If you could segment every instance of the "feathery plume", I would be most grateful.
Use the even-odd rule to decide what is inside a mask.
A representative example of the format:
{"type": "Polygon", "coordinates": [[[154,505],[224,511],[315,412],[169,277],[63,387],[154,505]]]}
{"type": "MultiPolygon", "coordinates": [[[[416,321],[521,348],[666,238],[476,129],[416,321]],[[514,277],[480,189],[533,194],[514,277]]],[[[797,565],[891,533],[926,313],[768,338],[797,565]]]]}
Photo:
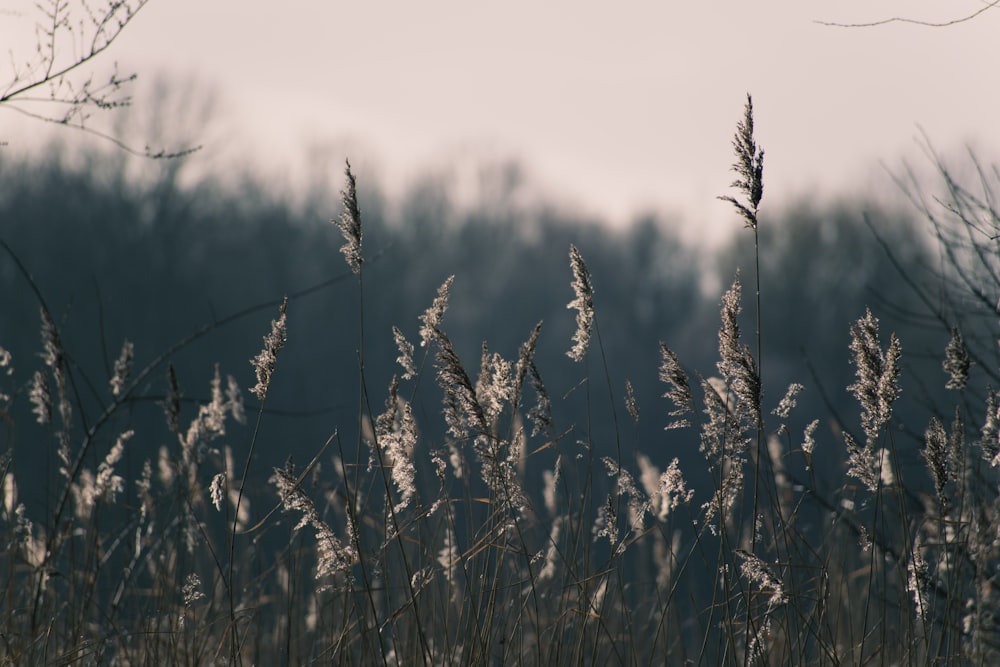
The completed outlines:
{"type": "Polygon", "coordinates": [[[425,347],[437,337],[443,317],[447,309],[451,286],[454,280],[454,275],[448,277],[438,289],[437,294],[429,308],[419,318],[422,324],[420,329],[421,347],[425,347]]]}
{"type": "Polygon", "coordinates": [[[695,491],[688,489],[679,466],[679,459],[675,457],[664,472],[660,473],[657,467],[653,465],[647,456],[643,454],[637,454],[637,460],[640,471],[640,481],[649,498],[650,511],[658,521],[666,521],[670,513],[682,504],[688,504],[693,497],[695,491]]]}
{"type": "MultiPolygon", "coordinates": [[[[659,377],[660,381],[670,385],[671,389],[662,395],[672,401],[675,407],[667,414],[672,417],[680,417],[686,414],[694,412],[694,402],[688,378],[680,364],[677,355],[662,342],[660,342],[662,360],[659,371],[659,377]]],[[[670,423],[664,430],[691,426],[691,422],[686,419],[679,419],[670,423]]]]}
{"type": "Polygon", "coordinates": [[[629,521],[633,529],[637,533],[641,532],[643,528],[646,514],[650,511],[651,505],[650,499],[640,490],[632,475],[617,462],[609,457],[602,457],[602,461],[605,465],[609,477],[615,479],[619,498],[626,495],[628,499],[629,521]]]}
{"type": "Polygon", "coordinates": [[[625,406],[635,426],[637,427],[639,419],[638,408],[634,389],[631,381],[627,379],[625,385],[625,406]]]}
{"type": "MultiPolygon", "coordinates": [[[[13,375],[12,356],[10,352],[1,346],[0,347],[0,369],[5,369],[4,374],[8,376],[13,375]]],[[[9,403],[11,396],[0,389],[0,417],[5,416],[5,404],[9,403]]]]}
{"type": "Polygon", "coordinates": [[[398,396],[398,380],[394,375],[389,388],[389,394],[386,404],[386,410],[376,418],[375,429],[375,436],[378,445],[386,454],[386,465],[391,466],[391,476],[400,494],[400,500],[393,509],[397,513],[408,506],[416,492],[416,471],[413,461],[413,454],[416,444],[416,424],[410,404],[398,396]]]}
{"type": "MultiPolygon", "coordinates": [[[[314,529],[317,542],[317,565],[316,576],[317,580],[340,573],[349,574],[349,569],[358,557],[353,543],[354,530],[349,514],[348,519],[349,540],[346,544],[342,543],[331,528],[321,517],[312,500],[299,486],[291,464],[287,463],[284,468],[275,468],[272,477],[268,480],[276,486],[281,498],[284,512],[299,512],[302,517],[293,529],[297,531],[308,525],[314,529]]],[[[325,586],[320,590],[325,590],[329,586],[325,586]]]]}
{"type": "Polygon", "coordinates": [[[862,426],[870,443],[875,440],[880,430],[889,423],[892,413],[892,405],[900,392],[898,381],[900,371],[899,366],[901,347],[898,339],[893,332],[890,337],[890,344],[885,353],[881,350],[878,337],[878,321],[867,307],[865,315],[852,325],[850,349],[854,352],[854,363],[856,367],[857,381],[846,388],[852,391],[862,407],[862,426]]]}
{"type": "Polygon", "coordinates": [[[919,538],[915,538],[913,547],[910,552],[911,556],[907,563],[908,577],[905,589],[913,596],[917,622],[923,622],[926,618],[927,610],[925,606],[927,600],[928,586],[930,579],[928,567],[922,553],[923,545],[919,543],[919,538]]]}
{"type": "Polygon", "coordinates": [[[42,323],[41,330],[43,345],[42,357],[46,365],[50,368],[55,385],[55,395],[58,400],[58,410],[63,427],[59,433],[60,447],[68,451],[68,433],[72,420],[72,406],[67,395],[66,386],[65,352],[62,345],[57,326],[46,309],[41,306],[40,311],[42,323]]]}
{"type": "Polygon", "coordinates": [[[734,506],[744,486],[744,458],[728,458],[722,466],[722,479],[721,484],[713,494],[711,500],[702,505],[703,515],[702,521],[714,536],[718,536],[721,532],[716,517],[727,526],[731,526],[734,518],[734,506]]]}
{"type": "Polygon", "coordinates": [[[814,434],[819,424],[819,420],[815,419],[807,425],[804,431],[804,439],[801,448],[806,459],[806,468],[811,470],[812,466],[812,457],[815,447],[815,443],[814,434]]]}
{"type": "Polygon", "coordinates": [[[279,309],[280,317],[276,320],[272,320],[270,333],[263,338],[264,346],[260,353],[251,361],[256,373],[257,383],[251,390],[258,399],[263,401],[267,393],[271,379],[276,366],[277,355],[284,345],[287,339],[286,320],[287,298],[285,296],[279,309]]]}
{"type": "MultiPolygon", "coordinates": [[[[465,479],[467,467],[463,451],[459,449],[454,441],[449,441],[447,452],[450,463],[452,467],[453,474],[456,479],[465,479]]],[[[443,454],[445,450],[440,450],[443,454]]]]}
{"type": "Polygon", "coordinates": [[[885,448],[879,448],[879,457],[880,477],[881,483],[884,488],[892,488],[895,484],[895,474],[893,470],[890,451],[885,448]]]}
{"type": "MultiPolygon", "coordinates": [[[[3,518],[8,521],[13,514],[18,498],[17,484],[13,472],[4,472],[0,478],[3,500],[2,504],[3,510],[3,518]]],[[[9,465],[12,458],[11,450],[8,450],[4,455],[0,456],[0,469],[6,470],[9,465]]]]}
{"type": "Polygon", "coordinates": [[[489,431],[485,415],[477,399],[476,393],[468,376],[449,338],[443,331],[437,330],[436,336],[439,349],[436,356],[437,380],[444,393],[444,413],[449,432],[460,441],[468,436],[470,428],[481,434],[489,431]]]}
{"type": "Polygon", "coordinates": [[[785,396],[782,399],[777,407],[771,413],[782,419],[788,419],[792,410],[797,404],[797,396],[804,388],[803,384],[793,383],[789,385],[785,396]]]}
{"type": "Polygon", "coordinates": [[[992,387],[988,387],[986,401],[984,423],[981,430],[981,436],[978,444],[981,450],[984,460],[996,467],[1000,462],[1000,427],[1000,418],[995,392],[992,387]]]}
{"type": "MultiPolygon", "coordinates": [[[[153,500],[151,492],[152,488],[152,477],[153,471],[151,462],[148,458],[144,461],[139,478],[135,482],[138,497],[140,502],[139,506],[140,510],[140,523],[147,517],[153,506],[153,500]]],[[[141,540],[141,525],[137,525],[136,548],[136,553],[141,553],[142,549],[141,540]]]]}
{"type": "Polygon", "coordinates": [[[451,599],[454,605],[460,605],[464,597],[458,567],[461,561],[461,557],[453,530],[446,522],[444,530],[444,535],[441,549],[438,551],[437,560],[443,571],[448,585],[451,591],[451,599]]]}
{"type": "Polygon", "coordinates": [[[51,422],[52,416],[52,403],[51,394],[46,377],[41,371],[36,370],[33,377],[29,394],[29,399],[33,407],[32,411],[36,416],[36,421],[40,424],[45,425],[51,422]]]}
{"type": "Polygon", "coordinates": [[[754,136],[754,127],[752,99],[748,92],[743,119],[738,124],[733,143],[736,155],[736,161],[732,166],[738,177],[730,186],[737,189],[746,197],[746,204],[731,196],[720,196],[719,199],[731,203],[745,221],[747,228],[756,229],[758,222],[757,216],[759,204],[763,194],[763,184],[762,180],[764,151],[757,146],[754,136]]]}
{"type": "Polygon", "coordinates": [[[566,308],[578,310],[576,318],[577,328],[572,340],[576,343],[566,354],[575,361],[580,362],[585,356],[589,345],[594,318],[593,288],[591,282],[590,274],[585,263],[576,246],[571,244],[569,254],[574,278],[572,284],[576,297],[566,308]]]}
{"type": "Polygon", "coordinates": [[[892,405],[901,393],[901,388],[898,381],[901,371],[899,363],[901,356],[901,344],[894,331],[890,336],[890,343],[885,353],[885,361],[884,372],[878,385],[878,394],[880,413],[886,416],[884,424],[887,424],[892,413],[892,405]]]}
{"type": "Polygon", "coordinates": [[[738,319],[741,309],[741,285],[738,272],[731,287],[723,296],[721,312],[722,323],[719,332],[719,344],[720,360],[717,364],[718,370],[729,387],[738,399],[736,408],[738,415],[745,418],[758,428],[763,423],[760,411],[761,399],[761,385],[756,363],[748,346],[741,343],[738,319]]]}
{"type": "Polygon", "coordinates": [[[925,448],[923,454],[934,482],[936,495],[943,511],[947,506],[947,498],[944,492],[949,479],[949,449],[947,445],[947,437],[942,423],[938,418],[932,417],[925,435],[925,448]]]}
{"type": "Polygon", "coordinates": [[[361,214],[357,199],[356,178],[352,172],[350,162],[346,161],[345,173],[347,181],[346,188],[341,193],[344,210],[340,217],[335,221],[342,233],[346,242],[340,249],[352,271],[356,274],[360,274],[362,262],[362,237],[361,214]]]}
{"type": "Polygon", "coordinates": [[[189,607],[195,602],[206,597],[201,590],[202,583],[197,574],[192,573],[188,575],[182,588],[183,601],[185,607],[189,607]]]}
{"type": "Polygon", "coordinates": [[[527,500],[518,477],[518,470],[523,449],[524,434],[523,429],[517,429],[511,441],[501,440],[480,434],[474,441],[474,447],[480,459],[480,475],[487,487],[498,500],[501,508],[508,511],[523,514],[527,506],[527,500]],[[506,446],[506,454],[502,453],[506,446]]]}
{"type": "Polygon", "coordinates": [[[119,475],[115,474],[114,467],[121,459],[125,443],[134,435],[134,431],[128,430],[119,435],[115,443],[103,461],[99,464],[96,475],[92,482],[83,489],[83,501],[88,508],[93,507],[100,499],[113,503],[118,493],[124,491],[124,479],[119,475]]]}
{"type": "Polygon", "coordinates": [[[848,456],[848,474],[863,483],[870,492],[875,493],[878,489],[881,477],[881,459],[875,455],[871,440],[863,446],[859,446],[846,430],[843,435],[848,456]]]}
{"type": "Polygon", "coordinates": [[[955,412],[955,416],[952,422],[948,440],[948,453],[949,473],[950,479],[957,479],[961,477],[965,468],[965,427],[960,408],[956,405],[955,412]]]}
{"type": "Polygon", "coordinates": [[[407,380],[413,379],[417,374],[417,370],[414,363],[413,356],[414,348],[413,344],[409,342],[399,328],[395,325],[392,327],[394,339],[400,355],[396,360],[404,370],[402,379],[407,380]]]}
{"type": "Polygon", "coordinates": [[[741,558],[740,570],[744,577],[757,585],[761,592],[768,594],[768,614],[776,607],[787,602],[787,597],[784,591],[782,581],[772,573],[770,567],[757,556],[742,549],[738,549],[734,552],[741,558]]]}
{"type": "Polygon", "coordinates": [[[702,426],[701,443],[700,450],[712,466],[717,466],[722,456],[732,456],[742,452],[748,441],[740,435],[741,431],[734,410],[734,402],[732,394],[722,379],[713,377],[701,380],[705,407],[703,411],[709,418],[702,426]]]}
{"type": "Polygon", "coordinates": [[[15,522],[14,523],[12,544],[19,546],[28,551],[32,543],[33,531],[33,525],[31,521],[27,516],[25,504],[19,502],[14,509],[15,522]]]}
{"type": "Polygon", "coordinates": [[[217,511],[221,511],[223,502],[225,498],[226,480],[226,473],[220,472],[213,477],[210,487],[210,497],[213,505],[217,511]]]}
{"type": "Polygon", "coordinates": [[[215,363],[213,379],[210,384],[211,400],[208,404],[200,406],[199,416],[205,430],[214,436],[225,434],[225,419],[227,404],[223,396],[219,364],[215,363]]]}
{"type": "Polygon", "coordinates": [[[618,515],[614,500],[611,495],[607,495],[606,501],[599,509],[592,531],[595,543],[602,537],[607,538],[611,547],[615,550],[616,556],[621,545],[618,544],[618,515]]]}
{"type": "Polygon", "coordinates": [[[783,588],[783,584],[777,576],[773,574],[767,564],[757,556],[742,549],[738,549],[734,552],[741,558],[740,570],[743,576],[758,588],[760,592],[768,596],[767,605],[763,621],[758,623],[747,643],[747,652],[754,662],[764,662],[766,651],[765,642],[772,638],[771,629],[771,615],[775,608],[787,603],[787,596],[783,588]]]}
{"type": "Polygon", "coordinates": [[[967,385],[971,363],[968,352],[960,332],[957,327],[952,327],[950,339],[945,349],[946,357],[942,364],[943,370],[950,375],[946,385],[947,389],[961,390],[967,385]]]}
{"type": "Polygon", "coordinates": [[[481,365],[475,388],[477,401],[482,408],[487,424],[491,427],[495,427],[505,405],[513,402],[513,389],[512,364],[504,359],[497,353],[490,354],[485,341],[482,345],[481,365]]]}
{"type": "Polygon", "coordinates": [[[557,510],[557,488],[561,476],[562,462],[562,456],[560,453],[557,457],[553,470],[547,470],[543,471],[544,488],[543,494],[543,498],[546,509],[550,516],[554,518],[558,517],[557,510]]]}
{"type": "Polygon", "coordinates": [[[126,339],[123,344],[119,357],[115,362],[113,375],[110,381],[110,388],[114,397],[118,397],[124,389],[125,385],[130,377],[134,355],[134,346],[130,341],[126,339]]]}
{"type": "Polygon", "coordinates": [[[62,367],[64,356],[63,348],[57,328],[48,311],[42,306],[40,313],[42,324],[41,330],[42,334],[43,349],[42,356],[44,363],[50,368],[62,367]]]}
{"type": "Polygon", "coordinates": [[[242,413],[242,402],[235,403],[231,390],[236,381],[230,376],[227,391],[228,397],[224,397],[218,363],[216,364],[211,386],[211,401],[199,406],[197,415],[191,422],[187,430],[181,439],[183,458],[186,463],[199,463],[206,450],[204,445],[226,434],[225,420],[227,411],[231,412],[234,418],[246,417],[242,413]]]}
{"type": "Polygon", "coordinates": [[[529,373],[536,396],[536,403],[529,411],[527,416],[533,425],[531,437],[541,434],[551,434],[554,428],[551,412],[552,408],[550,399],[539,372],[533,360],[529,364],[529,373]]]}
{"type": "Polygon", "coordinates": [[[533,363],[535,350],[540,334],[542,323],[540,320],[535,326],[527,341],[521,344],[519,348],[518,358],[514,368],[514,373],[512,389],[512,406],[515,412],[520,405],[524,382],[533,363]]]}
{"type": "Polygon", "coordinates": [[[1,346],[0,347],[0,368],[6,369],[5,374],[9,376],[13,374],[14,370],[12,364],[12,355],[9,350],[1,346]]]}

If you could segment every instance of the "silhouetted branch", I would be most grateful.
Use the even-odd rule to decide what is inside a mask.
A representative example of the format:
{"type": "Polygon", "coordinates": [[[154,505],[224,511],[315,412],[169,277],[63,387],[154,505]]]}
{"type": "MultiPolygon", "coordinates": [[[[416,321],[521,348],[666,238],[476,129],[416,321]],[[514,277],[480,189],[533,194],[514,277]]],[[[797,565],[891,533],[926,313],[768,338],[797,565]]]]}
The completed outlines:
{"type": "Polygon", "coordinates": [[[49,0],[35,5],[42,15],[35,27],[37,41],[34,56],[22,66],[12,52],[10,56],[11,79],[0,85],[0,109],[7,108],[34,119],[79,130],[107,141],[133,155],[154,159],[180,158],[198,150],[200,146],[172,150],[144,148],[138,149],[121,140],[87,125],[92,110],[107,111],[130,106],[131,98],[124,93],[124,87],[136,80],[136,74],[119,75],[116,63],[110,76],[103,82],[95,83],[93,73],[83,75],[82,70],[110,47],[150,0],[107,0],[101,7],[85,2],[73,7],[68,0],[49,0]],[[59,109],[51,113],[28,110],[22,104],[36,104],[59,109]],[[48,89],[48,95],[37,95],[41,89],[48,89]]]}
{"type": "Polygon", "coordinates": [[[903,17],[895,17],[864,23],[846,23],[822,21],[815,21],[821,25],[846,28],[860,28],[875,27],[895,23],[902,23],[922,26],[927,27],[947,27],[963,23],[974,19],[989,10],[994,8],[1000,4],[1000,0],[993,0],[981,8],[968,15],[959,18],[941,22],[924,21],[903,17]]]}

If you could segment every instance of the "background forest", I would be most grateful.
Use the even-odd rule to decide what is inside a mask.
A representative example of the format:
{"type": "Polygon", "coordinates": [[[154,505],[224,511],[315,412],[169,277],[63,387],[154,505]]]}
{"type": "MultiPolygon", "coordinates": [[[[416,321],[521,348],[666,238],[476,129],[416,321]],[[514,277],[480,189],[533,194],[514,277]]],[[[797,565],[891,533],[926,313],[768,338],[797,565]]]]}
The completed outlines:
{"type": "MultiPolygon", "coordinates": [[[[31,359],[38,345],[38,299],[14,265],[14,255],[31,274],[59,324],[67,348],[101,352],[72,358],[90,388],[82,391],[84,400],[109,377],[123,339],[133,342],[139,367],[191,334],[209,329],[172,359],[188,399],[202,399],[215,364],[247,385],[259,336],[282,297],[290,297],[290,344],[267,408],[264,437],[281,439],[282,446],[259,451],[261,475],[290,455],[306,459],[334,424],[347,429],[357,408],[352,387],[357,364],[356,289],[340,258],[338,183],[297,203],[249,177],[235,188],[207,178],[191,189],[179,186],[184,159],[163,163],[155,176],[130,180],[124,160],[97,154],[70,159],[56,146],[32,161],[0,156],[4,189],[0,204],[8,253],[2,272],[5,317],[0,321],[0,338],[17,359],[31,359]]],[[[580,247],[593,276],[613,394],[624,397],[626,379],[634,386],[643,413],[660,414],[665,408],[657,372],[660,340],[674,349],[690,371],[713,376],[716,352],[713,337],[720,295],[736,270],[753,274],[753,247],[735,219],[731,239],[713,249],[682,242],[668,220],[649,214],[618,230],[544,204],[521,205],[509,175],[511,164],[484,170],[483,200],[459,207],[444,184],[432,181],[416,184],[401,202],[388,202],[375,183],[361,184],[360,202],[369,246],[367,328],[371,385],[385,386],[395,371],[393,325],[412,337],[439,284],[455,274],[448,324],[463,359],[476,362],[482,344],[510,356],[538,321],[545,321],[538,354],[552,395],[570,394],[580,381],[575,366],[562,352],[574,329],[564,256],[570,242],[580,247]]],[[[934,282],[937,263],[930,232],[915,210],[846,200],[819,207],[803,201],[768,215],[760,230],[764,357],[769,369],[766,395],[777,402],[790,382],[821,382],[799,398],[803,425],[817,416],[836,421],[853,409],[848,325],[869,307],[907,343],[905,383],[897,426],[910,440],[923,438],[920,416],[941,397],[943,372],[937,357],[949,339],[909,281],[934,282]]],[[[698,459],[697,445],[665,444],[661,426],[651,419],[633,440],[658,461],[698,459]]],[[[165,371],[151,377],[131,408],[147,427],[163,428],[158,405],[167,389],[165,371]]],[[[31,448],[18,456],[17,467],[34,475],[45,469],[46,448],[31,448]]],[[[37,436],[26,423],[9,437],[31,441],[37,436]]],[[[584,415],[570,412],[557,421],[568,425],[582,422],[584,415]]]]}

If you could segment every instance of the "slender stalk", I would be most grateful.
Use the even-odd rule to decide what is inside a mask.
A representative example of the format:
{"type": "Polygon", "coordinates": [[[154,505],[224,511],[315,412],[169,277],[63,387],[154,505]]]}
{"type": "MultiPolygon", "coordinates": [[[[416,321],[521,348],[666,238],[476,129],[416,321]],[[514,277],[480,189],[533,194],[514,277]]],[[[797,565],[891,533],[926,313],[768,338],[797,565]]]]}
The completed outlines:
{"type": "MultiPolygon", "coordinates": [[[[753,109],[751,97],[748,93],[743,118],[737,125],[737,130],[733,142],[736,158],[733,169],[738,178],[731,184],[745,196],[745,202],[730,196],[718,197],[732,204],[745,223],[754,233],[756,336],[756,363],[748,370],[757,377],[744,378],[744,382],[753,382],[758,390],[753,397],[757,404],[751,407],[755,418],[756,444],[751,525],[751,554],[756,555],[757,547],[757,537],[756,524],[759,500],[760,468],[763,450],[763,431],[762,408],[760,401],[762,344],[758,225],[758,211],[763,192],[763,150],[758,147],[754,135],[753,109]]],[[[752,624],[752,604],[748,596],[746,607],[745,636],[749,637],[752,624]]],[[[748,650],[744,656],[744,665],[748,664],[750,658],[748,650]]]]}

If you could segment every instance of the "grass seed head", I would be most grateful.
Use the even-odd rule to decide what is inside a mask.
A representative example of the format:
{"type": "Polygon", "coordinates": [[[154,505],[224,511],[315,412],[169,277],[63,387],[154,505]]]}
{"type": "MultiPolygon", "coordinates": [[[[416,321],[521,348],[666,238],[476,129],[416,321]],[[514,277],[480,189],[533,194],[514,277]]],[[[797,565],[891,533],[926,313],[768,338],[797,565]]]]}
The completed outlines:
{"type": "Polygon", "coordinates": [[[271,321],[271,330],[268,335],[264,337],[264,346],[260,353],[251,361],[256,373],[257,383],[250,391],[262,402],[266,396],[276,364],[278,353],[283,347],[287,339],[286,319],[287,297],[281,303],[279,319],[271,321]]]}
{"type": "Polygon", "coordinates": [[[577,297],[568,304],[567,308],[577,310],[576,322],[577,328],[572,340],[576,343],[566,354],[577,363],[583,360],[589,346],[594,319],[594,313],[593,290],[590,273],[577,247],[571,244],[569,253],[573,278],[572,286],[577,297]]]}
{"type": "Polygon", "coordinates": [[[764,152],[756,143],[754,135],[754,126],[752,98],[747,94],[744,116],[737,126],[737,131],[733,140],[733,145],[736,155],[736,160],[732,166],[737,175],[731,186],[741,192],[747,201],[742,202],[731,196],[720,196],[719,199],[731,203],[745,221],[747,227],[756,230],[758,223],[758,208],[763,195],[763,164],[764,152]]]}
{"type": "Polygon", "coordinates": [[[945,358],[942,364],[943,370],[950,376],[946,385],[947,389],[961,390],[965,387],[968,381],[971,363],[968,351],[960,332],[956,326],[951,328],[951,337],[946,347],[945,358]]]}
{"type": "Polygon", "coordinates": [[[356,274],[360,274],[362,262],[362,237],[361,214],[357,198],[356,179],[351,170],[350,162],[347,160],[345,170],[347,184],[341,194],[344,210],[340,217],[335,221],[345,239],[345,243],[340,249],[352,271],[356,274]]]}

